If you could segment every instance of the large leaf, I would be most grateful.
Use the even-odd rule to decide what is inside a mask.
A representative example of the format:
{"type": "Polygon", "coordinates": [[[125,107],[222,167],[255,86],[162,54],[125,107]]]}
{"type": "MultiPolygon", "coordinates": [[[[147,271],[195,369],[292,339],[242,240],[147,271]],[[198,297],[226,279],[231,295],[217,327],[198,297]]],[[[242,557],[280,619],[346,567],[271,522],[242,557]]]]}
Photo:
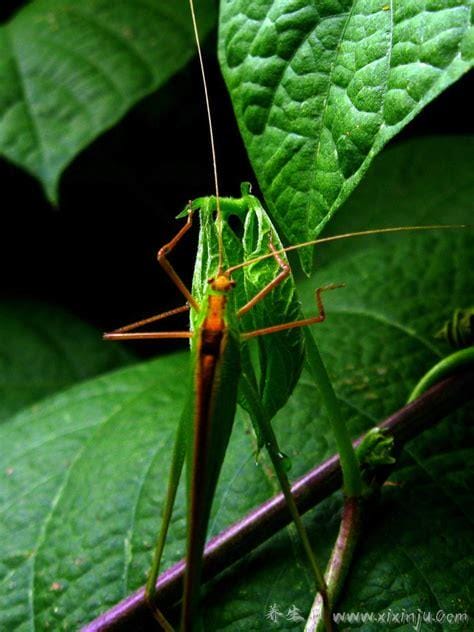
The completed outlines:
{"type": "MultiPolygon", "coordinates": [[[[56,200],[58,179],[63,169],[86,145],[115,123],[141,98],[165,83],[167,79],[180,69],[193,54],[195,47],[188,5],[186,1],[146,0],[131,2],[124,0],[83,0],[79,3],[66,0],[33,0],[0,29],[0,154],[27,170],[40,179],[50,199],[56,200]]],[[[211,0],[199,2],[199,24],[203,36],[209,31],[215,19],[215,3],[211,0]]]]}
{"type": "Polygon", "coordinates": [[[396,3],[353,0],[310,2],[306,0],[259,0],[255,2],[221,0],[220,59],[242,134],[266,201],[279,230],[292,243],[298,243],[314,237],[358,183],[376,153],[432,99],[469,69],[474,59],[471,0],[409,1],[396,3]]]}
{"type": "Polygon", "coordinates": [[[1,375],[0,398],[0,420],[7,418],[17,411],[38,400],[77,382],[130,362],[133,356],[115,345],[104,345],[99,332],[62,309],[35,302],[3,301],[0,305],[0,367],[1,375]]]}
{"type": "MultiPolygon", "coordinates": [[[[0,428],[2,446],[0,492],[2,507],[0,628],[11,630],[75,629],[144,582],[163,499],[166,465],[187,382],[188,363],[183,353],[115,373],[75,388],[18,415],[0,428]]],[[[327,280],[346,281],[349,287],[327,296],[328,320],[315,329],[353,436],[401,405],[420,374],[447,351],[431,334],[453,308],[472,303],[474,254],[472,234],[466,231],[394,236],[389,245],[375,238],[368,249],[339,246],[332,264],[323,265],[304,291],[306,309],[314,309],[312,287],[327,280]]],[[[405,484],[384,489],[381,508],[365,535],[341,610],[385,611],[443,609],[447,612],[462,612],[471,608],[468,591],[472,585],[472,444],[472,411],[467,410],[425,434],[407,447],[394,478],[405,484]]],[[[206,598],[204,621],[205,630],[269,630],[268,609],[274,602],[284,615],[294,604],[305,616],[312,602],[312,581],[297,553],[292,529],[281,533],[214,582],[206,598]]],[[[273,491],[274,482],[264,461],[256,468],[247,419],[239,413],[214,505],[211,532],[216,533],[273,491]]],[[[275,427],[284,449],[291,456],[295,476],[336,450],[319,395],[309,379],[303,376],[291,400],[275,419],[275,427]]],[[[417,165],[417,144],[387,153],[378,166],[386,175],[386,221],[401,222],[396,195],[403,157],[417,165]]],[[[340,498],[337,494],[307,518],[320,558],[326,556],[337,527],[340,498]]],[[[175,562],[184,551],[184,494],[180,495],[165,562],[175,562]]],[[[434,195],[428,180],[413,178],[410,221],[417,221],[417,201],[434,195]]],[[[453,172],[469,174],[463,163],[473,152],[466,143],[463,160],[454,158],[436,184],[446,193],[453,172]]],[[[459,179],[450,197],[450,209],[467,209],[472,196],[466,180],[459,179]]],[[[302,629],[282,617],[274,629],[302,629]]],[[[442,220],[445,212],[444,205],[431,213],[431,221],[442,220]]],[[[433,143],[424,167],[428,171],[437,147],[433,143]]],[[[393,629],[408,630],[409,626],[393,625],[393,629]]],[[[375,183],[370,177],[365,186],[370,189],[375,183]]],[[[449,151],[445,141],[438,148],[449,151]]]]}

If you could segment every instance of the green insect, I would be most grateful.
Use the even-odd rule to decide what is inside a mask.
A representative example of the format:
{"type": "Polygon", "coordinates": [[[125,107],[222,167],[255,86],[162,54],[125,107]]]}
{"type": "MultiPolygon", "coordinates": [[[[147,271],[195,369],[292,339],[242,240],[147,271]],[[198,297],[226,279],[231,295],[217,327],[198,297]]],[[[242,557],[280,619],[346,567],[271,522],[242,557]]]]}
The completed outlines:
{"type": "MultiPolygon", "coordinates": [[[[185,407],[178,430],[173,456],[163,524],[147,586],[147,598],[152,605],[155,601],[155,585],[180,476],[184,461],[188,462],[188,531],[182,619],[182,630],[191,630],[196,614],[201,572],[201,563],[212,501],[234,421],[240,384],[242,403],[251,413],[260,442],[267,447],[314,573],[316,586],[324,595],[325,584],[292,498],[283,459],[270,426],[271,411],[282,405],[258,389],[251,367],[250,354],[245,341],[273,334],[272,338],[294,329],[322,322],[325,316],[321,295],[323,291],[333,289],[338,286],[327,286],[316,291],[318,315],[245,330],[241,324],[248,315],[283,285],[290,275],[290,267],[274,230],[256,198],[246,192],[241,199],[211,197],[198,200],[186,208],[187,222],[172,240],[159,250],[158,260],[188,302],[180,308],[120,328],[103,336],[109,340],[141,340],[175,338],[191,338],[192,366],[192,382],[189,399],[185,407]],[[246,232],[254,233],[253,223],[259,223],[258,235],[271,235],[267,245],[276,275],[265,261],[258,276],[274,274],[249,300],[238,306],[239,286],[245,285],[244,269],[251,266],[255,269],[268,254],[260,255],[242,264],[226,265],[223,245],[223,233],[229,238],[229,229],[223,230],[224,223],[218,219],[215,237],[220,245],[217,251],[217,261],[207,256],[205,270],[198,265],[195,272],[195,284],[200,289],[198,297],[190,292],[168,261],[168,256],[192,225],[193,207],[201,207],[204,228],[202,234],[214,224],[213,211],[218,211],[218,218],[239,212],[246,220],[246,232]],[[182,331],[135,332],[137,328],[191,309],[192,330],[182,331]],[[214,266],[214,272],[203,283],[200,276],[214,266]]],[[[301,341],[299,337],[275,341],[275,345],[291,345],[301,357],[301,341]]],[[[161,613],[156,611],[157,618],[165,629],[172,629],[161,613]]],[[[293,310],[298,310],[296,299],[291,296],[293,310]]]]}

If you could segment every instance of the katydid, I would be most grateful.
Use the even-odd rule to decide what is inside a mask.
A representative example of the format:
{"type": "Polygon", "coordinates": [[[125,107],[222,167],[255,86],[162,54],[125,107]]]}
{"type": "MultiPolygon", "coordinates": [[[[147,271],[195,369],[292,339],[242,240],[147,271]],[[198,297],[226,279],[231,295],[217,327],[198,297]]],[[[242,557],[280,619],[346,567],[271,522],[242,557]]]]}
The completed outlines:
{"type": "MultiPolygon", "coordinates": [[[[191,630],[195,614],[199,588],[201,562],[212,500],[235,416],[242,354],[241,347],[246,339],[322,322],[325,317],[321,296],[322,292],[337,286],[328,286],[317,290],[318,315],[312,317],[242,332],[238,322],[290,275],[289,264],[270,241],[268,247],[279,271],[271,280],[243,305],[236,307],[233,292],[236,282],[224,265],[224,253],[219,254],[216,272],[208,281],[208,287],[200,301],[189,291],[170,264],[167,257],[192,225],[192,207],[187,208],[187,221],[173,240],[159,250],[158,260],[186,299],[186,305],[170,311],[126,326],[104,336],[110,340],[190,338],[193,357],[193,382],[190,401],[186,405],[179,427],[173,457],[164,521],[147,587],[147,598],[153,603],[157,575],[177,487],[185,456],[189,459],[188,478],[189,499],[188,520],[187,566],[185,578],[182,623],[183,630],[191,630]],[[131,330],[189,309],[193,312],[193,331],[135,332],[131,330]],[[194,427],[192,431],[189,426],[192,419],[194,427]]],[[[324,578],[314,559],[309,542],[292,499],[283,466],[277,460],[282,457],[270,428],[264,421],[266,414],[250,384],[246,383],[244,397],[260,410],[261,426],[259,430],[274,462],[280,482],[312,566],[318,590],[325,594],[324,578]]],[[[238,204],[243,211],[259,203],[248,193],[238,200],[214,197],[198,200],[199,204],[206,205],[205,217],[210,217],[213,206],[222,213],[221,205],[235,213],[238,204]]],[[[156,617],[166,630],[171,628],[160,612],[155,611],[156,617]]]]}

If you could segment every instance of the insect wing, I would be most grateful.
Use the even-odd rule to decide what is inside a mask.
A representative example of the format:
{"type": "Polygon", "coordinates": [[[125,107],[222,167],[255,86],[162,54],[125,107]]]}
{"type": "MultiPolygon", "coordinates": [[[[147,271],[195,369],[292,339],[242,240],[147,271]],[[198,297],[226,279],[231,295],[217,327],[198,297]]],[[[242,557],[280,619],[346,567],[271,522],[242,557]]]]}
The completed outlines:
{"type": "MultiPolygon", "coordinates": [[[[258,338],[254,345],[243,345],[241,352],[243,373],[257,392],[270,419],[286,402],[293,391],[302,369],[304,358],[302,332],[297,328],[258,338]]],[[[243,183],[241,199],[221,198],[220,203],[223,220],[224,267],[234,266],[270,251],[270,242],[277,250],[283,246],[271,221],[259,200],[249,193],[249,184],[243,183]]],[[[245,314],[238,326],[242,332],[257,329],[302,318],[293,278],[289,277],[272,290],[269,295],[245,314]]],[[[216,197],[199,198],[200,230],[198,252],[193,280],[193,293],[201,303],[208,286],[208,280],[216,274],[218,263],[218,242],[216,220],[216,197]]],[[[279,274],[281,268],[273,257],[235,271],[233,275],[236,285],[229,298],[229,318],[279,274]]],[[[252,415],[251,404],[240,394],[239,403],[252,415]]],[[[284,254],[281,259],[288,261],[284,254]]]]}
{"type": "Polygon", "coordinates": [[[187,566],[185,580],[182,629],[189,630],[194,621],[200,592],[202,559],[213,498],[233,425],[237,402],[238,378],[240,371],[240,341],[234,331],[228,331],[221,344],[221,350],[211,377],[207,376],[202,356],[199,352],[199,342],[196,343],[194,352],[196,356],[195,382],[194,439],[188,442],[188,466],[187,470],[188,510],[187,548],[186,560],[187,566]]]}
{"type": "MultiPolygon", "coordinates": [[[[259,395],[266,413],[272,418],[280,408],[284,406],[298,381],[304,361],[304,338],[300,327],[258,337],[255,341],[258,347],[258,359],[257,374],[259,395]]],[[[258,329],[303,318],[292,274],[272,289],[270,293],[244,316],[242,328],[246,330],[258,329]]],[[[247,214],[243,239],[244,260],[249,260],[268,253],[271,243],[276,250],[284,248],[268,215],[256,197],[247,195],[249,210],[247,214]]],[[[251,297],[273,280],[282,269],[273,257],[243,268],[245,292],[247,297],[251,297]]],[[[288,265],[287,256],[283,253],[281,260],[288,265]]]]}

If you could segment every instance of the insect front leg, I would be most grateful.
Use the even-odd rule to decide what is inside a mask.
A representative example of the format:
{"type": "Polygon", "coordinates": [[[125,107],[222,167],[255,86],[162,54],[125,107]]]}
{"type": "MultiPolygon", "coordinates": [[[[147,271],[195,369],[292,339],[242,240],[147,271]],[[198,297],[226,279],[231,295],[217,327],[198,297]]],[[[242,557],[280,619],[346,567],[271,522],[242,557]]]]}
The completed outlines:
{"type": "Polygon", "coordinates": [[[139,339],[162,338],[186,338],[191,337],[190,332],[183,331],[165,332],[140,332],[128,333],[140,327],[177,314],[189,311],[190,306],[187,304],[156,315],[154,315],[127,325],[123,326],[103,335],[103,338],[107,340],[122,340],[139,339]]]}
{"type": "Polygon", "coordinates": [[[274,247],[271,241],[269,245],[274,257],[280,268],[280,273],[242,307],[237,312],[238,319],[246,313],[262,300],[276,287],[280,284],[290,275],[291,269],[288,263],[284,261],[274,247]]]}
{"type": "Polygon", "coordinates": [[[191,204],[189,204],[189,210],[186,223],[178,232],[172,240],[160,248],[157,254],[157,259],[159,263],[188,302],[190,306],[197,311],[199,311],[199,305],[192,295],[191,293],[170,263],[167,258],[167,256],[175,247],[192,226],[192,217],[193,213],[191,208],[191,204]]]}

